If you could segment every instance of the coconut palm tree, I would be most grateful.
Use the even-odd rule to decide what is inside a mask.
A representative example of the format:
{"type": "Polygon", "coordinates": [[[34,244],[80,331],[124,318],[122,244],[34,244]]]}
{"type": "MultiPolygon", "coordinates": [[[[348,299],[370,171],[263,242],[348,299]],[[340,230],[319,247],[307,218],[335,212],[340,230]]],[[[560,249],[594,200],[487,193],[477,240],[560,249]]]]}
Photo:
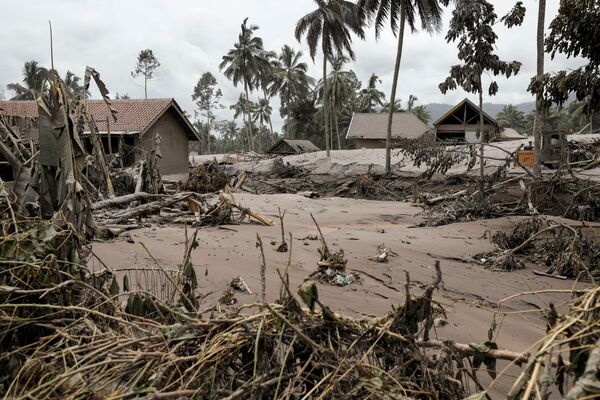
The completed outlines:
{"type": "MultiPolygon", "coordinates": [[[[269,61],[269,54],[264,50],[262,39],[253,33],[260,28],[255,25],[247,25],[248,18],[246,18],[241,25],[241,31],[239,35],[238,40],[223,58],[223,60],[219,67],[223,71],[225,76],[232,81],[235,87],[241,83],[244,88],[246,102],[250,102],[249,97],[250,92],[260,85],[260,78],[261,71],[265,71],[271,68],[269,61]]],[[[252,126],[250,113],[244,110],[244,116],[248,130],[249,147],[252,151],[252,126]]]]}
{"type": "Polygon", "coordinates": [[[518,131],[525,131],[527,124],[527,119],[525,113],[520,111],[513,105],[507,105],[496,115],[496,119],[499,125],[504,128],[507,127],[512,128],[518,131]]]}
{"type": "MultiPolygon", "coordinates": [[[[534,115],[533,133],[534,139],[534,159],[533,172],[536,177],[541,177],[541,157],[542,135],[544,116],[542,109],[542,96],[538,94],[536,97],[536,107],[534,115]]],[[[536,62],[536,77],[539,78],[544,74],[544,59],[545,55],[544,40],[545,18],[546,0],[538,0],[538,17],[536,39],[536,49],[537,53],[536,62]]]]}
{"type": "MultiPolygon", "coordinates": [[[[281,101],[281,111],[285,110],[286,125],[289,124],[291,116],[290,104],[295,98],[307,96],[311,88],[314,84],[315,80],[307,74],[308,67],[306,63],[300,61],[303,54],[301,50],[297,52],[288,45],[284,45],[278,58],[278,62],[274,69],[273,76],[273,84],[271,87],[272,91],[279,93],[281,101]]],[[[288,130],[288,135],[293,139],[293,130],[288,130]]]]}
{"type": "Polygon", "coordinates": [[[418,99],[417,97],[411,94],[410,94],[407,102],[408,110],[406,111],[411,112],[412,112],[414,105],[418,99]]]}
{"type": "Polygon", "coordinates": [[[70,71],[67,71],[63,81],[69,93],[73,97],[82,97],[85,95],[86,97],[90,95],[89,91],[84,89],[83,85],[81,85],[81,78],[70,71]]]}
{"type": "Polygon", "coordinates": [[[10,100],[33,100],[37,98],[41,92],[43,83],[49,72],[46,68],[40,66],[38,62],[34,60],[25,62],[23,69],[23,84],[19,83],[12,83],[7,85],[7,89],[14,91],[16,95],[10,100]]]}
{"type": "Polygon", "coordinates": [[[347,53],[353,60],[355,56],[351,46],[352,42],[351,32],[357,34],[360,38],[364,38],[364,19],[360,8],[353,2],[342,0],[315,0],[317,8],[300,19],[296,24],[295,35],[299,42],[305,34],[311,57],[314,60],[320,40],[321,49],[323,56],[323,76],[324,88],[323,111],[327,157],[330,157],[330,129],[328,109],[329,105],[327,85],[327,63],[333,59],[334,53],[342,54],[347,53]]]}
{"type": "Polygon", "coordinates": [[[401,104],[401,100],[395,100],[394,102],[394,106],[390,111],[390,102],[386,102],[380,112],[389,114],[390,112],[394,113],[398,112],[402,112],[406,111],[402,108],[401,104]]]}
{"type": "Polygon", "coordinates": [[[260,126],[264,126],[268,124],[270,129],[271,134],[274,134],[271,120],[272,108],[269,103],[268,99],[264,98],[260,98],[258,103],[255,106],[253,112],[253,122],[259,122],[260,126]]]}
{"type": "MultiPolygon", "coordinates": [[[[399,69],[401,63],[405,25],[408,25],[412,32],[416,31],[417,19],[420,19],[422,29],[431,32],[438,31],[441,27],[442,11],[439,0],[359,0],[358,6],[362,9],[366,16],[374,21],[376,38],[378,38],[384,26],[386,19],[389,20],[393,32],[398,37],[396,57],[392,87],[390,98],[390,103],[395,104],[399,69]]],[[[388,119],[386,141],[386,171],[390,172],[391,148],[391,130],[393,118],[393,107],[388,112],[388,119]]],[[[445,4],[448,2],[443,0],[441,1],[445,4]]]]}
{"type": "Polygon", "coordinates": [[[427,110],[425,106],[421,105],[414,107],[411,112],[416,116],[423,122],[428,125],[431,119],[431,115],[429,111],[427,110]]]}
{"type": "Polygon", "coordinates": [[[377,75],[373,73],[369,79],[367,87],[361,90],[358,96],[359,106],[360,111],[369,113],[374,112],[376,107],[383,107],[385,100],[385,94],[380,90],[376,87],[382,82],[377,75]]]}

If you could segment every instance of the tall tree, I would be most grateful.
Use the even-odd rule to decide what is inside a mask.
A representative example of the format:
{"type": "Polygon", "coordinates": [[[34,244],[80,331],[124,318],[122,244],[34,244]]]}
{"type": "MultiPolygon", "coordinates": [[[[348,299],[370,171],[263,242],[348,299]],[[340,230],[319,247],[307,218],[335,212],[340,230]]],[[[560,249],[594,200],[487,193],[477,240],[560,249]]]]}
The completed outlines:
{"type": "Polygon", "coordinates": [[[288,45],[284,45],[279,56],[278,63],[274,69],[273,76],[273,83],[272,90],[280,94],[281,106],[281,116],[286,118],[286,124],[288,128],[286,132],[289,138],[294,138],[294,131],[290,130],[291,104],[295,99],[306,96],[309,92],[316,81],[306,73],[308,68],[306,63],[300,61],[303,54],[301,50],[297,52],[288,45]]]}
{"type": "MultiPolygon", "coordinates": [[[[227,78],[232,81],[236,88],[240,83],[244,86],[244,91],[247,103],[250,103],[249,93],[261,83],[259,78],[261,73],[271,69],[268,53],[264,50],[262,39],[253,33],[260,28],[255,25],[247,25],[248,18],[246,18],[241,25],[241,29],[238,40],[223,58],[219,67],[227,78]]],[[[245,107],[243,111],[246,122],[249,145],[249,149],[253,151],[252,138],[252,130],[251,115],[245,107]]]]}
{"type": "Polygon", "coordinates": [[[272,108],[269,103],[269,100],[265,98],[260,98],[253,111],[253,122],[257,122],[262,126],[269,125],[270,132],[272,135],[274,134],[271,120],[272,108]]]}
{"type": "Polygon", "coordinates": [[[417,97],[411,94],[410,93],[407,104],[408,108],[407,112],[412,112],[414,105],[418,99],[417,97]]]}
{"type": "Polygon", "coordinates": [[[402,112],[406,111],[402,108],[402,101],[398,98],[396,101],[395,99],[393,107],[392,107],[390,102],[386,102],[381,110],[382,113],[388,113],[388,115],[391,111],[393,113],[402,112]]]}
{"type": "Polygon", "coordinates": [[[145,99],[148,99],[147,92],[147,81],[153,79],[155,70],[161,65],[159,61],[151,49],[144,49],[138,54],[137,63],[135,67],[134,71],[131,72],[131,76],[135,78],[141,75],[144,77],[144,85],[145,99]]]}
{"type": "MultiPolygon", "coordinates": [[[[407,23],[412,32],[416,31],[417,19],[420,19],[422,29],[431,33],[437,31],[441,28],[442,9],[438,0],[359,0],[359,6],[366,14],[370,19],[374,19],[376,38],[379,38],[381,31],[383,30],[386,19],[389,19],[392,31],[398,37],[393,79],[391,92],[389,102],[395,105],[398,78],[402,55],[405,26],[407,23]]],[[[386,155],[385,168],[388,173],[391,167],[392,124],[394,111],[394,107],[390,107],[388,113],[388,118],[386,140],[386,155]]],[[[449,0],[442,0],[442,3],[447,4],[449,0]]]]}
{"type": "Polygon", "coordinates": [[[598,21],[600,21],[600,8],[597,1],[587,0],[561,0],[558,13],[550,25],[550,32],[546,40],[546,51],[554,58],[557,53],[563,53],[567,58],[576,57],[587,59],[587,63],[578,68],[567,71],[560,71],[552,75],[547,73],[533,79],[528,89],[537,96],[541,96],[543,108],[547,109],[554,103],[561,105],[568,101],[570,95],[574,94],[577,100],[585,102],[582,111],[590,118],[600,112],[600,31],[598,21]]]}
{"type": "Polygon", "coordinates": [[[361,38],[364,38],[363,15],[360,8],[353,2],[342,0],[315,0],[318,8],[302,17],[296,24],[295,35],[299,42],[305,34],[311,57],[314,61],[320,39],[321,50],[323,54],[323,80],[324,84],[323,113],[327,157],[330,157],[330,124],[329,105],[327,83],[327,63],[333,60],[335,53],[342,54],[347,53],[351,59],[356,58],[352,49],[351,31],[361,38]]]}
{"type": "Polygon", "coordinates": [[[514,105],[506,105],[496,116],[495,118],[500,126],[504,128],[507,127],[512,128],[518,131],[524,131],[526,128],[527,122],[525,114],[517,109],[514,105]]]}
{"type": "Polygon", "coordinates": [[[382,107],[385,101],[385,95],[382,91],[377,88],[378,84],[381,84],[381,81],[377,75],[373,73],[369,79],[367,85],[367,87],[361,90],[358,96],[359,97],[360,111],[369,113],[374,112],[376,107],[382,107]]]}
{"type": "Polygon", "coordinates": [[[7,85],[7,89],[15,92],[15,96],[10,99],[12,100],[35,100],[41,93],[44,80],[48,77],[49,71],[45,68],[40,66],[38,62],[34,60],[32,60],[25,63],[22,71],[23,77],[22,83],[11,83],[7,85]]]}
{"type": "MultiPolygon", "coordinates": [[[[466,91],[472,93],[477,93],[479,97],[479,111],[480,167],[481,186],[484,184],[484,143],[490,139],[484,129],[483,92],[483,74],[487,73],[493,76],[502,75],[509,77],[518,73],[522,64],[517,61],[508,62],[500,60],[498,56],[494,53],[497,36],[492,28],[498,20],[493,5],[486,0],[457,0],[452,16],[446,39],[448,43],[457,41],[458,57],[463,63],[451,67],[449,77],[438,86],[444,95],[448,90],[453,90],[460,86],[466,91]]],[[[509,27],[521,23],[524,17],[524,9],[519,2],[512,11],[501,19],[509,27]]],[[[492,81],[487,89],[488,96],[494,96],[498,91],[498,85],[496,81],[492,81]]]]}
{"type": "Polygon", "coordinates": [[[89,91],[85,89],[81,83],[81,78],[70,71],[67,71],[65,76],[63,82],[70,95],[73,97],[82,97],[90,95],[89,91]]]}
{"type": "MultiPolygon", "coordinates": [[[[541,150],[542,142],[543,120],[543,111],[542,96],[538,93],[536,96],[536,105],[534,117],[533,133],[534,139],[534,159],[533,172],[536,177],[541,177],[541,150]]],[[[536,78],[540,78],[544,73],[544,58],[545,54],[544,49],[545,14],[546,4],[546,0],[538,0],[538,17],[537,26],[536,49],[537,56],[536,59],[537,69],[536,74],[536,78]]]]}
{"type": "Polygon", "coordinates": [[[205,124],[208,130],[206,148],[208,155],[211,151],[210,145],[210,136],[215,119],[214,110],[223,107],[221,103],[222,94],[221,90],[217,86],[217,79],[209,72],[205,72],[200,78],[195,86],[192,94],[192,98],[199,110],[200,114],[204,116],[206,120],[205,124]]]}
{"type": "Polygon", "coordinates": [[[344,109],[350,105],[355,103],[356,92],[358,91],[360,84],[354,72],[350,70],[345,70],[344,66],[349,59],[342,55],[338,55],[333,59],[331,72],[327,77],[326,82],[320,81],[317,90],[322,106],[325,98],[329,102],[328,109],[332,123],[332,130],[334,126],[336,130],[337,146],[339,151],[342,148],[341,141],[339,121],[344,109]],[[328,93],[324,95],[325,87],[328,93]]]}

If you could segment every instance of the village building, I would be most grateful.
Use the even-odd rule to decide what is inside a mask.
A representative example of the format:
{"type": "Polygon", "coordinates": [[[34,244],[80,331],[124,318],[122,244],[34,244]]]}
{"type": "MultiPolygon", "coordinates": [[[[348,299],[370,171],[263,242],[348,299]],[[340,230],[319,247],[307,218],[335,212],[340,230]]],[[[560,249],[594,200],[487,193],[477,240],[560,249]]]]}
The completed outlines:
{"type": "Polygon", "coordinates": [[[267,150],[267,154],[286,155],[292,155],[320,151],[320,149],[309,140],[297,140],[282,138],[276,142],[267,150]]]}
{"type": "MultiPolygon", "coordinates": [[[[386,142],[388,119],[388,113],[354,113],[348,130],[346,138],[353,141],[353,148],[385,148],[386,142]]],[[[393,114],[392,131],[392,145],[397,144],[398,140],[402,138],[414,139],[422,137],[431,131],[429,127],[415,115],[409,112],[397,112],[393,114]]]]}
{"type": "MultiPolygon", "coordinates": [[[[435,137],[437,141],[451,141],[471,143],[480,143],[480,138],[479,132],[480,122],[479,107],[469,100],[465,98],[434,122],[435,137]]],[[[488,133],[488,138],[493,139],[500,133],[500,128],[496,120],[484,112],[484,125],[483,130],[488,133]]]]}
{"type": "MultiPolygon", "coordinates": [[[[109,109],[103,100],[87,100],[86,105],[97,126],[106,154],[120,154],[125,166],[129,166],[144,157],[144,153],[150,146],[155,134],[159,136],[161,157],[159,163],[161,175],[180,177],[189,173],[189,141],[199,141],[197,132],[175,100],[171,99],[133,99],[111,100],[112,106],[117,112],[117,121],[113,120],[109,109]]],[[[0,101],[0,114],[17,133],[25,140],[31,140],[34,144],[38,144],[38,104],[34,101],[0,101]]],[[[82,139],[87,150],[91,151],[90,132],[86,125],[82,139]]]]}

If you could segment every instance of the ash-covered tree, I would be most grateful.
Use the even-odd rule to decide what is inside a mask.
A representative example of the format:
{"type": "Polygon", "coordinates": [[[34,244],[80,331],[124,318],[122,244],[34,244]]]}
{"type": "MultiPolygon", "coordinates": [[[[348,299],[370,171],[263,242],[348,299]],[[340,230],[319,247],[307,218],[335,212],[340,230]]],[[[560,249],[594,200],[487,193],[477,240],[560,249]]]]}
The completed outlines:
{"type": "MultiPolygon", "coordinates": [[[[397,44],[395,64],[389,103],[396,105],[396,93],[404,39],[404,32],[407,24],[413,34],[417,29],[417,23],[420,22],[421,28],[430,33],[436,32],[441,28],[442,10],[440,4],[447,5],[449,0],[359,0],[358,5],[368,18],[374,20],[376,37],[378,39],[387,19],[389,21],[391,29],[397,37],[397,44]]],[[[395,107],[388,107],[388,116],[386,138],[386,159],[385,164],[386,172],[390,171],[392,139],[392,126],[395,107]]]]}
{"type": "MultiPolygon", "coordinates": [[[[446,42],[451,43],[457,41],[458,57],[463,63],[451,67],[449,76],[438,86],[443,94],[460,87],[467,92],[477,94],[479,98],[479,127],[478,132],[480,143],[480,175],[482,186],[484,182],[484,143],[490,139],[488,132],[484,132],[484,122],[483,99],[484,92],[483,73],[493,76],[502,75],[509,78],[519,72],[522,63],[515,61],[503,61],[494,53],[497,36],[493,28],[498,19],[492,4],[485,0],[457,0],[455,8],[452,13],[449,30],[446,36],[446,42]]],[[[524,17],[524,9],[520,1],[509,14],[500,19],[509,27],[521,24],[524,17]]],[[[486,91],[489,96],[494,96],[498,91],[498,83],[492,79],[486,91]]]]}
{"type": "Polygon", "coordinates": [[[546,51],[551,55],[552,59],[559,53],[564,54],[567,58],[580,57],[587,60],[587,64],[575,69],[567,71],[562,71],[552,74],[547,73],[533,79],[529,87],[530,91],[541,98],[543,108],[548,109],[553,103],[561,105],[568,101],[570,95],[574,94],[577,100],[582,102],[581,112],[591,120],[600,110],[600,31],[599,27],[600,15],[600,6],[597,0],[561,0],[557,15],[550,25],[550,32],[546,40],[546,51]]]}
{"type": "Polygon", "coordinates": [[[147,92],[147,81],[153,79],[155,70],[161,65],[159,61],[151,49],[145,49],[140,51],[134,71],[131,72],[131,76],[135,78],[135,77],[142,76],[144,77],[144,86],[145,98],[148,99],[147,92]]]}
{"type": "Polygon", "coordinates": [[[414,107],[411,112],[416,116],[423,122],[428,125],[431,118],[431,114],[424,105],[420,105],[414,107]]]}
{"type": "Polygon", "coordinates": [[[359,108],[360,112],[369,113],[375,112],[376,107],[383,107],[385,100],[385,95],[377,86],[381,84],[381,80],[374,72],[369,79],[365,88],[360,91],[358,95],[359,108]]]}
{"type": "Polygon", "coordinates": [[[302,37],[306,35],[306,41],[309,47],[311,57],[314,61],[319,43],[323,54],[323,62],[322,67],[324,88],[323,93],[323,112],[326,154],[330,156],[331,123],[329,114],[330,102],[327,97],[329,93],[327,86],[327,64],[333,61],[335,55],[348,54],[353,61],[355,57],[352,47],[352,39],[351,32],[364,39],[364,18],[360,8],[354,2],[343,0],[314,0],[318,7],[304,16],[297,22],[295,32],[296,39],[300,42],[302,37]]]}
{"type": "Polygon", "coordinates": [[[44,80],[48,77],[49,70],[39,65],[38,61],[32,60],[24,63],[22,75],[23,77],[22,83],[11,83],[7,85],[7,89],[12,91],[16,94],[9,100],[35,100],[41,93],[44,80]]]}
{"type": "MultiPolygon", "coordinates": [[[[238,40],[223,58],[219,68],[224,74],[237,87],[239,83],[243,85],[246,104],[250,103],[249,93],[263,83],[259,78],[272,68],[270,61],[271,53],[264,50],[262,39],[254,34],[260,28],[255,25],[248,26],[248,17],[242,22],[238,40]]],[[[242,111],[245,121],[245,128],[248,138],[248,142],[249,150],[253,150],[253,134],[251,116],[247,108],[243,107],[242,111]]]]}
{"type": "Polygon", "coordinates": [[[222,92],[217,86],[217,79],[209,72],[205,72],[199,79],[195,86],[191,97],[198,107],[198,113],[205,118],[205,124],[208,131],[207,135],[206,150],[207,154],[210,154],[211,150],[211,143],[210,136],[215,120],[214,110],[223,108],[225,107],[221,104],[222,92]]]}

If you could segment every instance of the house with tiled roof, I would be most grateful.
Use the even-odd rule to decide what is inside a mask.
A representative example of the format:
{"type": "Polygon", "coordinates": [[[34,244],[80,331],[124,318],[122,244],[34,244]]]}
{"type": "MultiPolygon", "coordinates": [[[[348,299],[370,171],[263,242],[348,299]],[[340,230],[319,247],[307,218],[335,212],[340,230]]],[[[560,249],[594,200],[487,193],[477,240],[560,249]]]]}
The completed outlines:
{"type": "MultiPolygon", "coordinates": [[[[144,150],[148,148],[155,133],[160,136],[160,148],[161,158],[159,163],[161,174],[165,176],[178,176],[187,175],[189,168],[189,142],[199,140],[196,130],[174,99],[123,99],[111,101],[113,109],[117,111],[117,121],[113,120],[110,109],[103,100],[87,100],[86,105],[98,128],[106,154],[120,153],[127,167],[144,156],[144,150]]],[[[30,139],[37,143],[37,126],[38,110],[36,101],[0,101],[0,113],[24,139],[30,139]]],[[[88,136],[90,131],[84,131],[84,144],[90,147],[88,136]]]]}

